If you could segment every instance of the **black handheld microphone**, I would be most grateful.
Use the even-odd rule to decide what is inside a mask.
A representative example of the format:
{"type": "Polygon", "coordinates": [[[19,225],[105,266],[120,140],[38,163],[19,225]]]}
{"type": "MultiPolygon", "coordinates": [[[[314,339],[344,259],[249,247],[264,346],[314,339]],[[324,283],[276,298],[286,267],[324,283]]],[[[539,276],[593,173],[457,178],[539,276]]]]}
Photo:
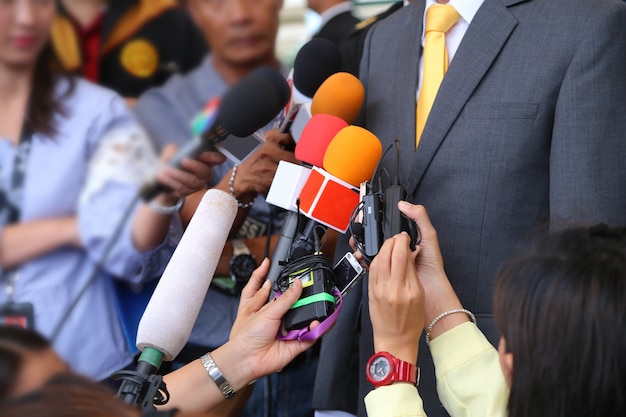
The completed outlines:
{"type": "Polygon", "coordinates": [[[317,90],[324,81],[333,74],[341,71],[341,53],[335,44],[325,39],[317,38],[306,43],[298,52],[294,61],[294,66],[288,78],[290,86],[290,98],[276,119],[274,127],[284,133],[289,132],[291,125],[302,105],[309,103],[317,90]]]}
{"type": "MultiPolygon", "coordinates": [[[[247,137],[270,122],[285,105],[288,99],[289,87],[281,74],[277,71],[268,67],[261,67],[244,78],[227,91],[221,99],[215,113],[208,116],[209,120],[205,122],[206,127],[195,133],[193,140],[181,149],[170,161],[170,165],[180,168],[183,159],[197,157],[202,151],[215,150],[215,145],[230,135],[238,137],[247,137]]],[[[156,181],[143,187],[140,194],[144,201],[150,201],[160,193],[166,191],[168,188],[156,181]]]]}

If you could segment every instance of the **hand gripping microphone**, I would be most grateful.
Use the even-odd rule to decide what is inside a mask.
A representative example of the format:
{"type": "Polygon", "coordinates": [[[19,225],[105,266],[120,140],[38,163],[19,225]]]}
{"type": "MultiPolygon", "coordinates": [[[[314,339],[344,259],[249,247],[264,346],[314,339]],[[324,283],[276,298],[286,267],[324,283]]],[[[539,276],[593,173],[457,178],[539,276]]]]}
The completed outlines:
{"type": "Polygon", "coordinates": [[[316,38],[306,43],[298,52],[294,61],[294,66],[287,81],[291,88],[291,96],[287,104],[276,118],[274,127],[283,133],[289,132],[292,123],[303,104],[310,102],[315,93],[322,83],[331,75],[341,70],[341,55],[336,45],[326,39],[316,38]]]}
{"type": "Polygon", "coordinates": [[[294,156],[303,163],[298,165],[282,161],[281,160],[266,198],[267,202],[287,210],[279,237],[273,252],[267,279],[274,283],[279,275],[283,264],[289,258],[294,237],[298,234],[307,223],[298,211],[297,200],[300,192],[309,175],[311,166],[322,166],[324,154],[328,145],[336,134],[343,128],[347,126],[346,122],[334,116],[328,115],[316,115],[309,123],[301,141],[296,144],[294,156]]]}
{"type": "MultiPolygon", "coordinates": [[[[382,145],[376,136],[364,129],[356,126],[348,126],[341,129],[330,142],[324,154],[323,163],[324,169],[314,166],[300,193],[300,209],[309,220],[303,232],[298,234],[293,242],[289,259],[281,272],[276,284],[276,291],[283,292],[293,281],[296,277],[301,278],[303,283],[303,292],[299,300],[283,317],[283,324],[286,332],[293,332],[308,326],[312,320],[323,321],[336,313],[335,277],[328,260],[322,256],[319,235],[329,227],[343,233],[347,230],[352,214],[359,203],[358,185],[364,180],[371,177],[382,154],[382,145]]],[[[307,142],[302,141],[297,144],[296,149],[307,142]]],[[[316,159],[314,153],[310,159],[316,159]]]]}
{"type": "MultiPolygon", "coordinates": [[[[329,144],[338,132],[351,122],[331,113],[338,113],[345,117],[351,114],[358,114],[362,106],[364,97],[364,88],[358,79],[343,76],[335,77],[341,73],[336,73],[319,82],[326,86],[318,93],[313,94],[313,104],[320,113],[312,117],[308,116],[304,125],[299,133],[295,134],[292,128],[292,134],[296,143],[295,156],[306,166],[313,166],[322,167],[324,155],[329,144]],[[341,112],[336,111],[337,106],[333,103],[335,97],[341,97],[338,101],[346,108],[341,112]],[[327,110],[331,114],[324,114],[327,110]]],[[[281,161],[266,199],[270,203],[289,210],[285,218],[280,236],[273,252],[272,259],[267,277],[273,284],[278,277],[283,263],[289,258],[293,241],[298,232],[302,230],[303,222],[296,206],[296,200],[309,174],[308,169],[281,161]]],[[[318,58],[311,50],[315,51],[312,45],[320,45],[325,48],[326,43],[320,40],[320,42],[307,44],[312,49],[302,48],[299,63],[306,69],[314,65],[309,57],[318,58]]],[[[303,109],[299,114],[307,114],[303,109]]]]}
{"type": "Polygon", "coordinates": [[[395,143],[396,151],[396,171],[393,179],[387,178],[387,183],[385,183],[380,173],[374,178],[362,182],[360,187],[361,201],[351,220],[350,230],[356,245],[366,262],[371,262],[376,255],[385,240],[401,232],[407,232],[410,238],[409,248],[414,251],[416,246],[420,244],[421,234],[416,222],[403,214],[398,208],[398,201],[411,199],[410,189],[401,183],[399,177],[399,141],[396,137],[395,143]]]}
{"type": "MultiPolygon", "coordinates": [[[[287,102],[289,88],[285,80],[279,72],[268,67],[262,67],[252,72],[228,90],[221,99],[212,99],[201,113],[193,119],[191,129],[194,138],[178,152],[168,163],[173,166],[180,167],[183,159],[196,157],[201,153],[208,150],[216,150],[215,145],[231,135],[239,137],[247,137],[270,122],[287,102]]],[[[166,191],[166,187],[156,182],[146,185],[141,191],[141,197],[148,202],[161,192],[166,191]]]]}
{"type": "Polygon", "coordinates": [[[312,169],[281,161],[266,200],[290,211],[273,254],[269,277],[274,283],[280,273],[281,267],[291,259],[314,252],[314,238],[313,231],[328,227],[343,233],[348,229],[352,213],[359,202],[358,188],[361,181],[370,178],[382,153],[382,146],[377,138],[368,131],[356,126],[345,126],[345,122],[329,115],[317,115],[313,117],[295,151],[297,158],[307,164],[312,165],[312,169]],[[317,120],[329,122],[317,124],[317,120]],[[326,151],[320,152],[325,147],[326,151]]]}
{"type": "Polygon", "coordinates": [[[212,189],[206,192],[170,260],[149,302],[138,326],[137,345],[141,352],[135,372],[131,371],[121,371],[115,374],[114,378],[124,380],[118,391],[118,397],[129,403],[145,409],[167,402],[167,392],[160,377],[155,375],[163,360],[171,361],[178,355],[188,340],[213,276],[237,212],[237,201],[227,193],[212,189]],[[166,394],[164,399],[160,391],[166,394]]]}

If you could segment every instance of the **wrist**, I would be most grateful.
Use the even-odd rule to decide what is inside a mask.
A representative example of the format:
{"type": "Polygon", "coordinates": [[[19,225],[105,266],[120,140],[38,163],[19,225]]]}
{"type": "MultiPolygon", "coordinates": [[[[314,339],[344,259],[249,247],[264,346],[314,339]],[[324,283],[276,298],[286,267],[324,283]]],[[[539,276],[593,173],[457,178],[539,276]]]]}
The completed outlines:
{"type": "Polygon", "coordinates": [[[427,323],[425,330],[425,338],[427,344],[436,337],[461,324],[471,321],[476,324],[476,320],[474,316],[470,311],[465,309],[461,306],[442,310],[441,313],[436,316],[431,320],[426,322],[427,323]]]}
{"type": "Polygon", "coordinates": [[[208,376],[213,382],[219,390],[223,396],[227,399],[231,398],[235,395],[236,391],[232,386],[222,371],[223,366],[219,367],[213,357],[212,353],[208,352],[201,356],[200,360],[208,376]]]}
{"type": "Polygon", "coordinates": [[[74,247],[81,247],[82,243],[80,237],[80,233],[78,225],[78,220],[76,216],[72,216],[67,218],[65,223],[66,225],[65,229],[66,233],[66,240],[68,244],[74,247]]]}
{"type": "Polygon", "coordinates": [[[415,363],[417,359],[418,355],[418,348],[419,340],[415,340],[410,346],[391,343],[387,344],[375,344],[375,352],[389,352],[395,357],[403,361],[411,363],[415,363]]]}
{"type": "Polygon", "coordinates": [[[378,352],[371,356],[366,367],[366,379],[376,388],[397,383],[409,383],[415,386],[419,385],[419,368],[415,365],[415,361],[405,361],[388,352],[378,352]]]}
{"type": "Polygon", "coordinates": [[[256,192],[247,192],[239,190],[236,185],[237,181],[237,176],[238,166],[239,165],[235,164],[232,169],[228,184],[228,189],[230,193],[237,201],[239,208],[249,208],[254,203],[256,196],[256,192]]]}
{"type": "Polygon", "coordinates": [[[242,389],[255,379],[247,362],[247,357],[242,358],[241,353],[243,351],[232,346],[230,342],[226,342],[225,344],[211,352],[211,356],[234,391],[237,392],[242,389]]]}
{"type": "Polygon", "coordinates": [[[171,196],[159,196],[148,203],[149,207],[154,211],[159,214],[166,215],[172,215],[178,212],[182,207],[185,201],[184,197],[178,198],[171,196]]]}

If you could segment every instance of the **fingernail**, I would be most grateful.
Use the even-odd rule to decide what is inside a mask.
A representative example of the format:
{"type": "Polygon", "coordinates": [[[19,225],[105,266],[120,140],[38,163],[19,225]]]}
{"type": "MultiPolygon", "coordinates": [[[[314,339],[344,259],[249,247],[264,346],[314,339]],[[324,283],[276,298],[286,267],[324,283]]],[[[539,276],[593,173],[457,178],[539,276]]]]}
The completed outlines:
{"type": "Polygon", "coordinates": [[[399,201],[398,206],[401,209],[408,209],[410,207],[410,203],[409,203],[405,201],[399,201]]]}
{"type": "Polygon", "coordinates": [[[263,289],[267,288],[271,286],[271,281],[269,280],[265,280],[265,281],[262,286],[263,289]]]}

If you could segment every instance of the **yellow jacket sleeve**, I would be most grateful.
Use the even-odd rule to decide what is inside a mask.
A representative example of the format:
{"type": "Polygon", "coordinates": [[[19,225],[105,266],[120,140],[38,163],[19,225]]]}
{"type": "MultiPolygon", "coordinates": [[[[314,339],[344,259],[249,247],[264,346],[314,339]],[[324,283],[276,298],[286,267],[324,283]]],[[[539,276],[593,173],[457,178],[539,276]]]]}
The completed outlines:
{"type": "MultiPolygon", "coordinates": [[[[475,325],[469,322],[458,326],[442,334],[432,341],[430,345],[436,371],[438,394],[443,405],[452,417],[505,417],[509,392],[500,367],[497,352],[475,325]]],[[[366,409],[369,417],[422,417],[426,415],[423,409],[423,403],[416,388],[408,384],[393,384],[370,392],[365,398],[366,409]]]]}
{"type": "Polygon", "coordinates": [[[469,322],[458,326],[440,335],[430,343],[431,352],[435,366],[437,381],[437,389],[441,402],[452,417],[505,417],[509,391],[502,373],[497,352],[474,323],[469,322]]]}

